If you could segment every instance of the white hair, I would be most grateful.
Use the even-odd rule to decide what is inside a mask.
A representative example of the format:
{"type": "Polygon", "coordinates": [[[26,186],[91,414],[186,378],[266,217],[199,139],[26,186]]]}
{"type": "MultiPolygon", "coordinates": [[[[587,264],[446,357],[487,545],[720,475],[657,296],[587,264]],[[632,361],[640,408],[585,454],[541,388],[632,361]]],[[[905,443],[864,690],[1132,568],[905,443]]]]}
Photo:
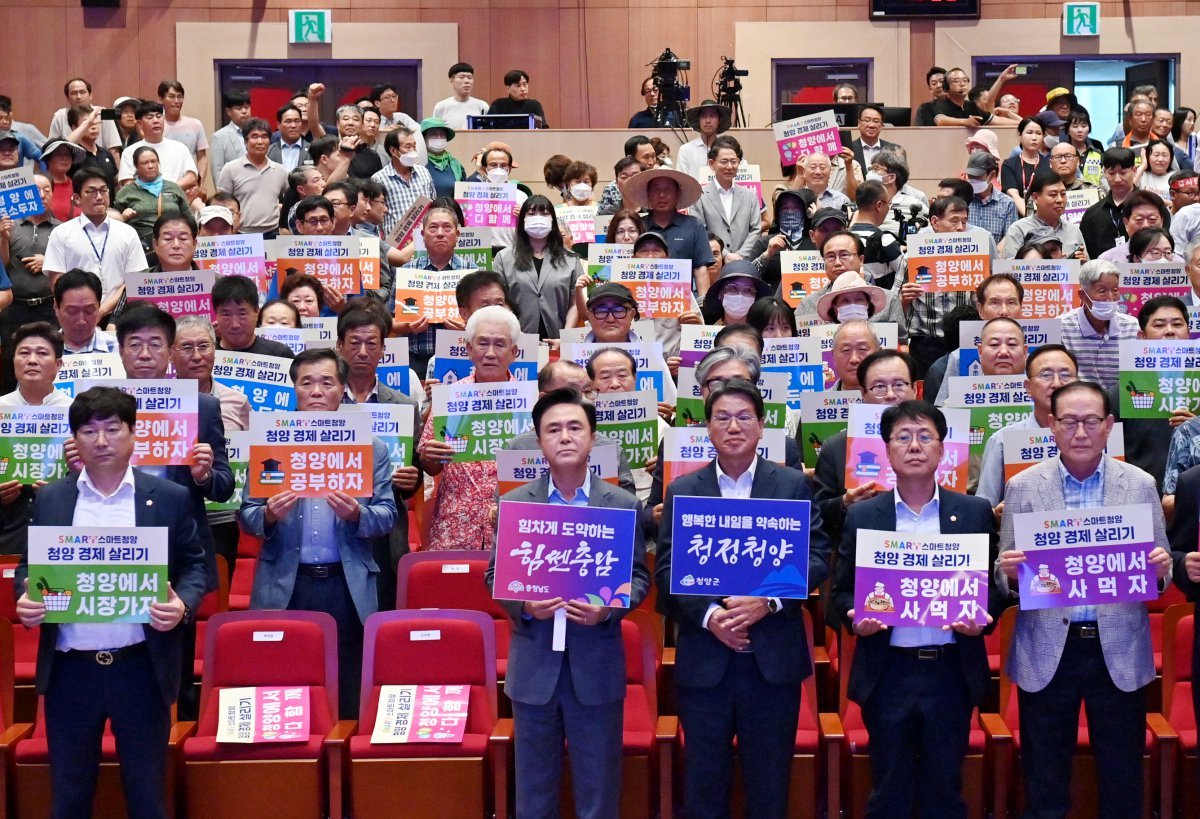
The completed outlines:
{"type": "Polygon", "coordinates": [[[186,315],[179,318],[176,323],[176,333],[189,329],[201,329],[209,336],[211,341],[215,344],[217,340],[214,328],[210,321],[205,317],[193,315],[186,315]]]}
{"type": "Polygon", "coordinates": [[[499,305],[490,305],[481,308],[473,313],[466,323],[464,335],[468,342],[473,341],[478,331],[480,324],[484,322],[497,322],[503,324],[510,342],[516,344],[519,339],[521,329],[519,320],[507,307],[499,305]]]}
{"type": "Polygon", "coordinates": [[[1113,262],[1102,259],[1092,259],[1081,266],[1079,276],[1080,288],[1087,288],[1093,285],[1103,277],[1109,275],[1119,276],[1119,270],[1113,262]]]}

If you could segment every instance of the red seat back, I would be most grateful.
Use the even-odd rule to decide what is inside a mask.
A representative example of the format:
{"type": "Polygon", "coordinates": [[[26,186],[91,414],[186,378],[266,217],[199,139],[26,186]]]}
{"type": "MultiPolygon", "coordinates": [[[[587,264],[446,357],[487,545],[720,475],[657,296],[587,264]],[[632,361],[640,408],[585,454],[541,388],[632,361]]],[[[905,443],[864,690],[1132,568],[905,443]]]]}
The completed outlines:
{"type": "Polygon", "coordinates": [[[0,616],[14,624],[20,623],[16,613],[15,603],[18,596],[15,591],[15,576],[20,557],[19,555],[0,555],[0,616]]]}
{"type": "Polygon", "coordinates": [[[1179,732],[1188,734],[1185,751],[1192,752],[1195,748],[1193,737],[1197,727],[1197,718],[1193,708],[1192,693],[1192,658],[1195,621],[1193,604],[1183,603],[1168,608],[1163,614],[1163,655],[1162,684],[1163,712],[1172,726],[1179,732]]]}
{"type": "Polygon", "coordinates": [[[510,625],[507,612],[493,597],[484,580],[489,561],[487,554],[477,551],[449,550],[428,552],[411,552],[400,559],[397,570],[397,609],[454,609],[480,611],[488,614],[494,621],[496,653],[497,660],[506,660],[509,652],[510,638],[510,625]]]}

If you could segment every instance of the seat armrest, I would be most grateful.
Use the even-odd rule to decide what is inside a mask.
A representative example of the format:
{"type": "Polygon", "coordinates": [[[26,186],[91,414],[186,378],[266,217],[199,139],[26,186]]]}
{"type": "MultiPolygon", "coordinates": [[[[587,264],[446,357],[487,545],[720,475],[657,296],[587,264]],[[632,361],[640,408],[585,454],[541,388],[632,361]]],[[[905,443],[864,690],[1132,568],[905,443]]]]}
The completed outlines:
{"type": "Polygon", "coordinates": [[[679,727],[677,716],[669,715],[661,715],[657,718],[656,731],[656,740],[659,744],[670,743],[675,741],[678,735],[679,727]]]}
{"type": "Polygon", "coordinates": [[[174,747],[182,743],[182,741],[194,735],[197,729],[197,722],[193,721],[180,721],[171,726],[169,737],[169,747],[174,747]]]}
{"type": "Polygon", "coordinates": [[[4,730],[0,735],[0,751],[4,751],[8,749],[18,741],[26,738],[32,735],[34,727],[33,723],[15,723],[4,730]]]}
{"type": "Polygon", "coordinates": [[[981,713],[979,716],[981,726],[989,741],[1003,742],[1011,742],[1013,739],[1012,733],[1003,719],[999,714],[987,713],[981,713]]]}
{"type": "Polygon", "coordinates": [[[347,744],[348,740],[354,733],[357,727],[357,721],[353,720],[339,720],[332,728],[325,738],[324,743],[327,747],[332,746],[341,746],[347,744]]]}
{"type": "Polygon", "coordinates": [[[497,819],[509,819],[508,789],[510,758],[514,734],[514,722],[512,718],[498,719],[489,737],[489,750],[491,754],[493,768],[494,802],[494,814],[497,819]]]}
{"type": "Polygon", "coordinates": [[[1179,735],[1162,713],[1152,712],[1147,714],[1146,720],[1147,726],[1154,736],[1156,740],[1165,744],[1179,741],[1179,735]]]}
{"type": "Polygon", "coordinates": [[[839,743],[844,741],[845,735],[843,724],[838,714],[834,713],[819,713],[819,727],[822,738],[832,743],[839,743]]]}
{"type": "Polygon", "coordinates": [[[662,653],[661,664],[664,666],[675,666],[676,648],[672,646],[673,647],[664,647],[662,653]]]}

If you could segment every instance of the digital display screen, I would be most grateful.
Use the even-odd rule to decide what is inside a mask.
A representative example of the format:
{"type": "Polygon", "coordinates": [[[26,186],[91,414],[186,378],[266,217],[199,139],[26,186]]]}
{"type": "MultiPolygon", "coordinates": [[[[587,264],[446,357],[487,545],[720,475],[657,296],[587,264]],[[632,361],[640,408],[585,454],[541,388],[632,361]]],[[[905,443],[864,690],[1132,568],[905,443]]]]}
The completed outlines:
{"type": "Polygon", "coordinates": [[[935,18],[942,19],[980,19],[980,0],[871,0],[870,9],[870,18],[875,19],[935,18]]]}

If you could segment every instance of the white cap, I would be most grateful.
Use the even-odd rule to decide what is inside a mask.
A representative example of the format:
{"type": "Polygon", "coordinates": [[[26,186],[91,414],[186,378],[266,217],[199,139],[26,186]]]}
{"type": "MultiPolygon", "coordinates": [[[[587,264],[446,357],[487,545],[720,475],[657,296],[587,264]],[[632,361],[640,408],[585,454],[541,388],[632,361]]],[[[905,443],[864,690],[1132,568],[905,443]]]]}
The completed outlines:
{"type": "Polygon", "coordinates": [[[222,219],[232,227],[234,223],[234,217],[231,210],[226,207],[218,205],[207,205],[201,210],[198,222],[201,227],[214,219],[222,219]]]}

